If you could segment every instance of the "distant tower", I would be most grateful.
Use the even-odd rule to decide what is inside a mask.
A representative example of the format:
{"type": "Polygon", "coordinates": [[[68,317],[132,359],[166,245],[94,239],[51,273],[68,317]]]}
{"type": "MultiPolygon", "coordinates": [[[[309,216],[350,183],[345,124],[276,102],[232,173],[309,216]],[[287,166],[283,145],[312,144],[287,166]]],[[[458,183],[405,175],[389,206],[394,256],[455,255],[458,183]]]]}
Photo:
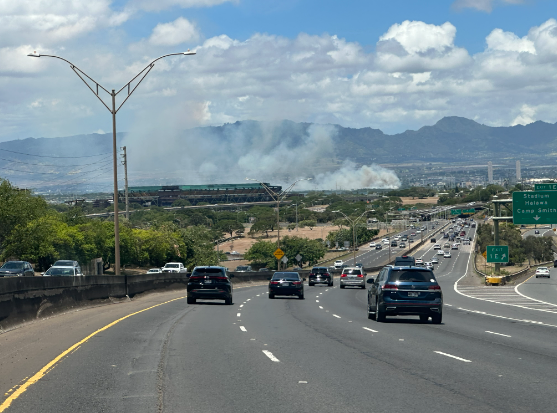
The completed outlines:
{"type": "Polygon", "coordinates": [[[494,183],[493,182],[493,166],[491,161],[489,161],[488,164],[488,184],[494,183]]]}
{"type": "Polygon", "coordinates": [[[516,162],[516,178],[519,182],[521,179],[521,169],[520,162],[518,159],[516,162]]]}

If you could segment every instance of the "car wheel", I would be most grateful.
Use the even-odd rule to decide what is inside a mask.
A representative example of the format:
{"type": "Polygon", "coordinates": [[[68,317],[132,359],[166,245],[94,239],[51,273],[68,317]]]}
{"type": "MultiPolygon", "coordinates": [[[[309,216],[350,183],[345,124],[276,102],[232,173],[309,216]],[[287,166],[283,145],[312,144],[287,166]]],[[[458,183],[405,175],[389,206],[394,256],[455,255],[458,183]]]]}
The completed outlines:
{"type": "Polygon", "coordinates": [[[187,304],[196,304],[196,298],[188,296],[187,299],[187,304]]]}
{"type": "Polygon", "coordinates": [[[307,285],[311,286],[314,286],[314,283],[310,283],[307,285]]]}
{"type": "Polygon", "coordinates": [[[386,320],[386,316],[384,312],[380,310],[380,309],[377,303],[376,304],[376,313],[375,311],[376,321],[379,322],[383,322],[386,320]]]}
{"type": "Polygon", "coordinates": [[[371,310],[370,306],[368,304],[368,319],[375,320],[376,316],[375,313],[372,313],[371,310]]]}
{"type": "Polygon", "coordinates": [[[303,292],[300,296],[299,294],[299,299],[305,299],[303,292]]]}
{"type": "Polygon", "coordinates": [[[331,287],[333,286],[333,282],[332,281],[327,285],[331,287]]]}
{"type": "Polygon", "coordinates": [[[420,315],[419,318],[420,318],[420,322],[424,323],[428,321],[429,316],[425,315],[420,315]]]}
{"type": "Polygon", "coordinates": [[[340,288],[343,289],[346,287],[344,285],[340,285],[340,288]]]}
{"type": "Polygon", "coordinates": [[[432,323],[435,324],[441,324],[442,320],[442,314],[435,314],[433,315],[432,316],[432,323]]]}
{"type": "Polygon", "coordinates": [[[365,285],[360,287],[363,289],[367,288],[365,286],[365,285]]]}
{"type": "Polygon", "coordinates": [[[274,299],[275,298],[274,294],[269,294],[269,299],[274,299]]]}
{"type": "Polygon", "coordinates": [[[225,299],[225,305],[232,305],[233,303],[232,296],[231,296],[225,299]]]}
{"type": "Polygon", "coordinates": [[[538,278],[538,275],[536,275],[536,278],[538,278]]]}

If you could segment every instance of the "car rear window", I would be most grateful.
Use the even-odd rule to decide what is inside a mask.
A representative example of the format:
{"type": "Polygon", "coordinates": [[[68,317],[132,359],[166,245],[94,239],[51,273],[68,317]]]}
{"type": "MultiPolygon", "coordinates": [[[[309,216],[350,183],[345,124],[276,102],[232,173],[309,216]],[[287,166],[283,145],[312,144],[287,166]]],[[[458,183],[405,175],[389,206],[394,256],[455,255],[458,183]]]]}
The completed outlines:
{"type": "Polygon", "coordinates": [[[361,275],[361,270],[359,269],[345,269],[344,272],[346,274],[357,275],[361,275]]]}
{"type": "Polygon", "coordinates": [[[389,282],[436,282],[433,273],[429,271],[425,271],[407,270],[401,269],[403,270],[394,270],[390,273],[389,278],[389,282]]]}
{"type": "Polygon", "coordinates": [[[277,272],[273,275],[272,280],[280,280],[295,281],[299,281],[300,277],[298,273],[282,272],[277,272]]]}
{"type": "Polygon", "coordinates": [[[324,267],[315,267],[312,269],[312,273],[320,273],[318,274],[326,273],[328,272],[328,268],[324,267]]]}
{"type": "Polygon", "coordinates": [[[224,275],[224,271],[222,269],[218,268],[203,268],[199,269],[194,269],[192,276],[220,276],[224,275]]]}

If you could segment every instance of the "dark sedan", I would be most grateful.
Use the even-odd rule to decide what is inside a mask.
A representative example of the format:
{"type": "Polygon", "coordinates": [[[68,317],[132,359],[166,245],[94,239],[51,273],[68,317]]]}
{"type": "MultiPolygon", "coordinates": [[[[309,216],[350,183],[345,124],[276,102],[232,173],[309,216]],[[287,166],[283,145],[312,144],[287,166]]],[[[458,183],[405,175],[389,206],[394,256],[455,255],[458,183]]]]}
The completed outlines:
{"type": "Polygon", "coordinates": [[[385,322],[386,316],[409,315],[419,315],[421,322],[426,322],[430,316],[434,324],[440,324],[442,320],[443,298],[441,288],[437,282],[432,271],[425,268],[413,267],[386,267],[381,270],[376,279],[371,278],[366,281],[370,286],[368,290],[368,318],[385,322]]]}
{"type": "Polygon", "coordinates": [[[333,276],[329,271],[327,267],[313,267],[308,277],[308,285],[313,286],[316,284],[326,284],[329,286],[333,286],[333,276]]]}
{"type": "Polygon", "coordinates": [[[291,296],[297,296],[301,299],[304,299],[304,290],[303,281],[304,281],[297,272],[275,272],[269,283],[269,298],[274,299],[276,295],[291,296]]]}
{"type": "Polygon", "coordinates": [[[7,261],[0,269],[0,277],[11,276],[34,276],[34,271],[32,266],[29,262],[23,261],[7,261]]]}

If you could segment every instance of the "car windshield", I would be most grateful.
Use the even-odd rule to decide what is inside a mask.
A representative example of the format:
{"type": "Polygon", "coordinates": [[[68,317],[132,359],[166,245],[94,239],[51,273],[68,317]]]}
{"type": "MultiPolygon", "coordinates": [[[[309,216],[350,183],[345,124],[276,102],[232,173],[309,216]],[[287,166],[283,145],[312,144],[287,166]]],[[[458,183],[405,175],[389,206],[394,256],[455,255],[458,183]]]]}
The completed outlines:
{"type": "Polygon", "coordinates": [[[236,269],[236,271],[247,271],[248,269],[248,267],[246,266],[238,266],[236,269]]]}
{"type": "Polygon", "coordinates": [[[272,280],[273,281],[283,280],[292,281],[300,281],[300,277],[298,273],[292,272],[278,272],[273,275],[272,280]]]}
{"type": "Polygon", "coordinates": [[[394,270],[390,273],[389,280],[391,282],[436,282],[433,273],[429,271],[403,270],[394,270]]]}
{"type": "Polygon", "coordinates": [[[178,268],[179,266],[179,264],[166,264],[165,267],[170,268],[178,268]]]}
{"type": "Polygon", "coordinates": [[[194,269],[192,276],[222,276],[225,274],[224,273],[223,269],[219,268],[202,268],[198,269],[194,269]]]}
{"type": "Polygon", "coordinates": [[[4,269],[22,269],[24,266],[24,264],[20,262],[7,262],[1,267],[4,269]]]}
{"type": "Polygon", "coordinates": [[[59,260],[54,263],[54,266],[74,266],[74,262],[69,260],[59,260]]]}
{"type": "Polygon", "coordinates": [[[45,275],[56,276],[74,276],[74,270],[73,268],[69,268],[51,267],[50,269],[46,271],[45,275]]]}

